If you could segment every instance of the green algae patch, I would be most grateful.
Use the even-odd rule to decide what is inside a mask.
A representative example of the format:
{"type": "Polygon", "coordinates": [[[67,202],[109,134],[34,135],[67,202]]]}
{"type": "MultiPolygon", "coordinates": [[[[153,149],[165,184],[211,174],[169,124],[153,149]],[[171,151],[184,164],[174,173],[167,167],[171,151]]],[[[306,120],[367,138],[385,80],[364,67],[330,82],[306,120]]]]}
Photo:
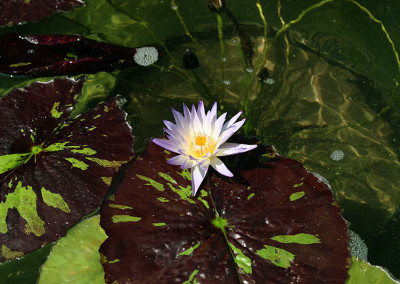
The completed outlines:
{"type": "Polygon", "coordinates": [[[143,218],[139,217],[132,216],[126,215],[115,215],[111,217],[113,218],[112,219],[113,223],[128,222],[137,222],[141,220],[143,218]]]}
{"type": "Polygon", "coordinates": [[[110,161],[105,159],[101,159],[92,157],[86,157],[86,159],[96,163],[97,164],[103,167],[112,168],[118,169],[121,165],[127,162],[128,161],[110,161]]]}
{"type": "Polygon", "coordinates": [[[317,237],[311,234],[299,233],[301,234],[291,235],[278,235],[271,238],[271,239],[281,243],[288,243],[307,244],[305,245],[310,244],[321,243],[320,239],[317,237]]]}
{"type": "Polygon", "coordinates": [[[174,184],[178,184],[177,183],[170,175],[160,172],[157,174],[166,180],[174,184]]]}
{"type": "Polygon", "coordinates": [[[170,200],[166,198],[162,197],[158,197],[157,200],[159,200],[161,202],[170,202],[170,200]]]}
{"type": "Polygon", "coordinates": [[[148,185],[152,186],[159,191],[163,191],[165,190],[164,185],[150,178],[137,174],[136,176],[140,179],[145,181],[150,182],[144,185],[148,185]]]}
{"type": "Polygon", "coordinates": [[[200,243],[196,244],[196,245],[185,250],[178,254],[180,256],[187,256],[192,254],[194,250],[198,248],[200,245],[200,243]]]}
{"type": "Polygon", "coordinates": [[[132,207],[128,206],[121,205],[117,204],[109,204],[108,206],[112,208],[115,208],[123,210],[129,209],[133,209],[132,207]]]}
{"type": "Polygon", "coordinates": [[[8,247],[3,244],[1,248],[1,253],[3,257],[7,260],[9,260],[15,258],[21,257],[25,254],[23,252],[15,251],[10,250],[8,247]]]}
{"type": "Polygon", "coordinates": [[[56,281],[60,281],[66,283],[88,283],[101,284],[105,283],[104,278],[104,271],[100,262],[100,256],[98,249],[102,243],[107,237],[104,231],[99,224],[101,216],[97,215],[82,221],[68,231],[66,236],[58,240],[53,247],[47,260],[42,267],[38,284],[54,283],[56,281]]]}
{"type": "Polygon", "coordinates": [[[305,192],[303,191],[299,191],[301,192],[298,192],[291,194],[289,198],[291,200],[289,201],[294,201],[299,199],[303,197],[304,195],[305,197],[305,192]]]}
{"type": "Polygon", "coordinates": [[[63,113],[63,112],[58,111],[59,105],[60,107],[60,102],[55,102],[51,111],[51,113],[52,117],[56,118],[60,118],[63,113]]]}
{"type": "Polygon", "coordinates": [[[244,273],[247,274],[251,274],[252,272],[252,267],[251,260],[248,256],[244,255],[242,251],[229,242],[228,243],[229,247],[231,248],[233,252],[233,256],[236,264],[239,268],[243,269],[244,273]]]}
{"type": "Polygon", "coordinates": [[[76,153],[87,155],[93,155],[97,153],[98,152],[90,148],[86,147],[87,148],[79,149],[72,149],[71,152],[76,153]]]}
{"type": "Polygon", "coordinates": [[[82,161],[78,160],[74,158],[66,158],[64,159],[71,163],[73,167],[78,168],[82,170],[85,170],[90,166],[82,161]]]}
{"type": "Polygon", "coordinates": [[[200,271],[196,269],[196,270],[193,271],[189,277],[190,278],[182,283],[183,284],[197,284],[199,283],[195,277],[199,272],[200,271]]]}
{"type": "Polygon", "coordinates": [[[68,205],[64,200],[61,195],[56,193],[52,193],[51,191],[47,190],[43,187],[42,186],[41,192],[43,200],[47,205],[61,210],[67,213],[70,213],[71,211],[68,205]]]}
{"type": "Polygon", "coordinates": [[[274,247],[272,246],[264,245],[265,249],[257,250],[256,253],[263,258],[269,260],[275,265],[279,267],[285,268],[289,268],[291,266],[290,262],[294,259],[295,255],[283,249],[274,247]]]}
{"type": "Polygon", "coordinates": [[[31,153],[24,153],[22,154],[14,154],[4,155],[0,156],[0,174],[4,173],[17,167],[23,164],[28,160],[31,155],[31,153]]]}
{"type": "Polygon", "coordinates": [[[7,219],[8,209],[12,209],[15,208],[23,219],[27,222],[25,226],[25,232],[28,234],[32,233],[39,237],[45,233],[44,225],[45,223],[38,215],[36,207],[36,203],[37,197],[31,186],[23,187],[19,181],[14,192],[6,195],[6,200],[0,203],[0,233],[7,233],[8,231],[6,220],[7,219]]]}

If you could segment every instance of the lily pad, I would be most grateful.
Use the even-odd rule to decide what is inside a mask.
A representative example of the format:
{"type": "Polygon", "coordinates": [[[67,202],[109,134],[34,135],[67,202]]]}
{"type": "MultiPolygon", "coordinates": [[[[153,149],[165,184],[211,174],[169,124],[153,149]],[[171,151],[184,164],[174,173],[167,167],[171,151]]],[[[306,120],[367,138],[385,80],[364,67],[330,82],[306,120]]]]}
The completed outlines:
{"type": "Polygon", "coordinates": [[[101,71],[110,71],[128,66],[137,65],[134,58],[136,52],[140,49],[117,46],[88,39],[80,36],[70,35],[48,35],[26,36],[15,34],[7,34],[0,37],[0,72],[13,75],[21,75],[38,77],[43,76],[66,75],[73,75],[85,73],[95,73],[101,71]]]}
{"type": "Polygon", "coordinates": [[[261,146],[250,152],[236,156],[240,168],[231,179],[211,173],[197,197],[191,197],[190,173],[166,162],[173,154],[149,142],[147,152],[128,166],[124,177],[112,198],[106,202],[101,211],[101,224],[109,238],[101,245],[100,252],[108,259],[104,264],[106,283],[120,282],[154,283],[158,281],[175,283],[187,281],[191,283],[263,283],[268,282],[281,283],[286,282],[307,283],[311,281],[321,283],[342,283],[346,280],[350,259],[346,221],[340,216],[340,208],[334,201],[330,189],[302,167],[299,162],[277,155],[272,149],[261,146]]]}
{"type": "Polygon", "coordinates": [[[104,199],[113,176],[120,166],[133,156],[133,139],[130,128],[125,119],[126,115],[119,107],[115,99],[100,105],[92,110],[77,116],[70,117],[84,82],[84,77],[78,79],[58,78],[46,83],[37,82],[23,89],[15,89],[0,100],[0,261],[16,258],[35,250],[65,234],[67,230],[84,216],[96,210],[104,199]]]}
{"type": "Polygon", "coordinates": [[[64,283],[68,282],[73,283],[104,283],[104,273],[103,268],[100,262],[100,255],[98,251],[101,244],[107,237],[103,229],[99,226],[100,216],[96,215],[81,222],[68,231],[67,235],[59,240],[54,246],[47,260],[42,267],[40,278],[38,283],[54,283],[62,279],[64,283]]]}
{"type": "Polygon", "coordinates": [[[352,264],[349,270],[349,278],[346,284],[359,284],[357,283],[372,284],[378,283],[387,284],[394,284],[399,282],[394,280],[385,270],[378,266],[374,266],[370,264],[355,257],[352,257],[352,264]]]}
{"type": "Polygon", "coordinates": [[[2,0],[0,3],[0,26],[11,26],[16,24],[20,24],[27,21],[37,21],[56,13],[60,11],[69,11],[75,7],[84,5],[86,3],[81,0],[2,0]]]}

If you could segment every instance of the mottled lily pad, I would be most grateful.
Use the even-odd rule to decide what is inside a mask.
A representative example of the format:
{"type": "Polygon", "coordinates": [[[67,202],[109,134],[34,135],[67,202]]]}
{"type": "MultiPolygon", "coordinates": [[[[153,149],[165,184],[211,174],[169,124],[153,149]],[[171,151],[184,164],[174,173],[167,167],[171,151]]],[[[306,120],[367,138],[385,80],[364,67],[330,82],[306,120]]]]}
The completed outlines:
{"type": "Polygon", "coordinates": [[[47,260],[42,267],[40,277],[38,283],[53,283],[58,280],[62,279],[64,283],[88,283],[99,284],[104,283],[104,273],[103,268],[100,262],[100,255],[98,251],[101,244],[107,237],[103,229],[99,226],[100,216],[96,215],[81,222],[68,231],[67,235],[59,240],[54,246],[47,260]]]}
{"type": "Polygon", "coordinates": [[[37,21],[56,13],[62,11],[69,11],[75,7],[84,5],[86,3],[81,0],[2,0],[0,3],[0,26],[11,26],[16,24],[20,24],[27,21],[37,21]]]}
{"type": "Polygon", "coordinates": [[[84,38],[80,36],[68,35],[48,35],[26,36],[15,34],[7,34],[0,37],[0,72],[7,74],[39,77],[40,76],[69,75],[73,75],[85,73],[93,73],[101,71],[109,71],[129,66],[136,65],[134,58],[137,49],[112,45],[84,38]]]}
{"type": "Polygon", "coordinates": [[[149,142],[147,152],[129,165],[126,169],[125,175],[114,195],[101,209],[101,224],[109,237],[99,250],[107,258],[104,264],[106,283],[120,282],[155,283],[159,281],[173,283],[283,283],[291,282],[302,283],[342,283],[346,280],[350,259],[346,221],[341,217],[339,206],[335,203],[328,187],[304,169],[299,162],[276,155],[271,148],[260,146],[251,152],[236,156],[240,168],[231,179],[211,173],[197,197],[191,196],[190,173],[166,162],[173,154],[149,142]]]}
{"type": "Polygon", "coordinates": [[[126,115],[119,107],[115,99],[105,103],[90,111],[74,117],[70,116],[84,82],[84,77],[76,80],[67,78],[55,79],[46,83],[37,82],[23,89],[15,89],[0,100],[0,261],[11,259],[35,250],[65,234],[68,229],[83,217],[98,208],[105,196],[114,174],[122,164],[133,156],[133,139],[130,128],[125,119],[126,115]]]}
{"type": "Polygon", "coordinates": [[[373,284],[377,283],[386,284],[394,284],[399,282],[393,279],[383,268],[369,264],[369,263],[355,257],[352,257],[352,264],[349,270],[349,278],[346,284],[356,284],[360,283],[367,284],[373,284]]]}

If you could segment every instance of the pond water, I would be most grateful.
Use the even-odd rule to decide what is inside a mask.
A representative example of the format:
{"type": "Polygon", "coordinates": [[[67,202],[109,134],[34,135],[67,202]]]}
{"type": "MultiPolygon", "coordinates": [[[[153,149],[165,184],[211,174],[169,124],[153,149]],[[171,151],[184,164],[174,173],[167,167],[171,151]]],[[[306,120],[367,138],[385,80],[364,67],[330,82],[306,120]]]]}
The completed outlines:
{"type": "MultiPolygon", "coordinates": [[[[341,207],[350,229],[360,236],[368,248],[368,262],[387,268],[395,277],[400,278],[400,167],[399,158],[400,108],[398,83],[400,63],[397,52],[400,41],[400,5],[395,1],[245,1],[227,1],[228,12],[215,13],[208,9],[206,1],[156,1],[88,0],[85,7],[40,21],[10,28],[1,28],[0,33],[17,32],[23,34],[79,34],[92,39],[129,47],[155,44],[161,51],[160,59],[154,66],[143,68],[135,67],[109,73],[102,72],[88,76],[80,106],[82,110],[88,109],[107,97],[117,95],[136,136],[135,152],[145,152],[146,139],[163,135],[163,120],[173,120],[171,107],[181,111],[183,101],[189,105],[201,99],[209,107],[215,100],[231,115],[242,109],[247,120],[242,134],[257,137],[263,144],[272,144],[280,154],[301,161],[307,169],[329,183],[336,201],[341,207]],[[188,49],[198,58],[199,67],[186,70],[182,61],[188,49]]],[[[33,79],[2,77],[0,87],[2,96],[14,87],[26,86],[33,79]]]]}

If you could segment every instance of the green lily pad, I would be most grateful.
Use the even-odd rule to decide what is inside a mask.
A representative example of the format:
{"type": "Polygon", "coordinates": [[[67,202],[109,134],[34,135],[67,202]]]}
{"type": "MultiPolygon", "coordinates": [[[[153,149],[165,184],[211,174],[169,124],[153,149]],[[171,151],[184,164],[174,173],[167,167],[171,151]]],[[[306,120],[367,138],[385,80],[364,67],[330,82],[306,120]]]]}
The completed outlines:
{"type": "Polygon", "coordinates": [[[55,240],[66,233],[69,228],[83,217],[99,207],[105,196],[114,174],[122,164],[133,156],[133,139],[130,128],[125,119],[126,115],[119,107],[115,99],[100,105],[91,111],[72,117],[71,114],[85,79],[58,78],[46,83],[34,83],[23,89],[15,89],[0,100],[0,260],[3,261],[18,257],[35,250],[55,240]]]}
{"type": "Polygon", "coordinates": [[[76,283],[105,283],[104,278],[104,273],[103,268],[100,262],[100,255],[98,251],[101,244],[107,237],[104,231],[99,224],[100,220],[100,216],[96,215],[81,222],[68,231],[67,235],[59,240],[54,246],[47,260],[42,267],[40,277],[38,283],[55,283],[62,279],[63,282],[76,283]]]}
{"type": "Polygon", "coordinates": [[[232,180],[211,172],[196,198],[191,196],[190,173],[175,166],[167,164],[166,160],[172,157],[171,153],[149,142],[147,152],[129,165],[114,195],[101,209],[101,224],[109,237],[99,250],[108,259],[104,264],[106,282],[112,283],[116,281],[123,283],[134,281],[140,283],[170,282],[211,283],[264,283],[268,281],[279,283],[294,281],[298,283],[342,283],[346,280],[350,259],[346,221],[340,216],[340,208],[334,201],[330,189],[302,167],[301,163],[277,155],[272,149],[261,146],[250,152],[236,156],[239,169],[232,180]],[[304,192],[304,196],[292,201],[290,195],[300,191],[304,192]]]}
{"type": "Polygon", "coordinates": [[[371,265],[370,263],[361,260],[355,257],[352,257],[352,264],[349,270],[349,278],[346,284],[357,284],[361,283],[366,284],[374,284],[376,283],[387,284],[400,283],[394,280],[385,270],[378,266],[371,265]]]}

